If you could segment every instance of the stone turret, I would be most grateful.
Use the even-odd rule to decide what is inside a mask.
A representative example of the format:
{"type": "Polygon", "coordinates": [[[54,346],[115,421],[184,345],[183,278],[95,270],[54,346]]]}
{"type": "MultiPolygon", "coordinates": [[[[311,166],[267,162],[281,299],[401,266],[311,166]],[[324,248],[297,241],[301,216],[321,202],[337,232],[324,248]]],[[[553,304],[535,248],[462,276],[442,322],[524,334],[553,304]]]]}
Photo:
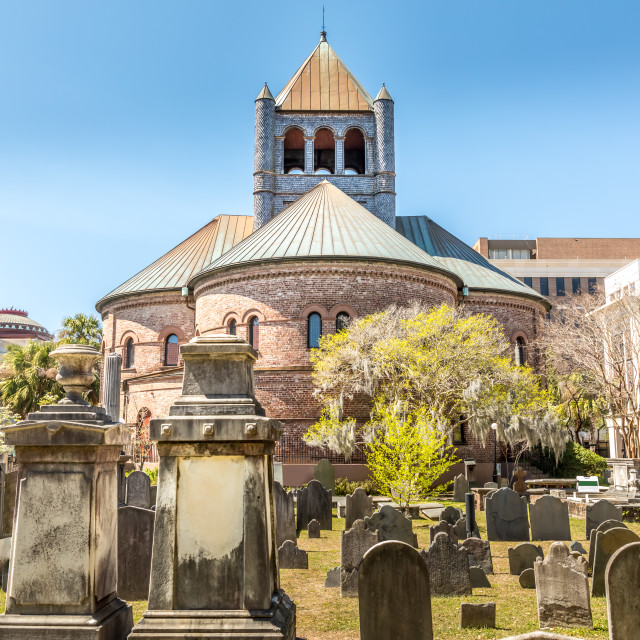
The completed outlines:
{"type": "Polygon", "coordinates": [[[255,101],[255,139],[254,162],[254,229],[258,228],[270,220],[273,215],[273,205],[275,189],[274,158],[275,101],[266,83],[255,101]]]}
{"type": "Polygon", "coordinates": [[[395,200],[396,196],[395,187],[395,161],[394,138],[394,103],[384,84],[383,85],[374,102],[374,109],[376,125],[376,148],[375,199],[375,212],[377,216],[395,229],[395,200]]]}

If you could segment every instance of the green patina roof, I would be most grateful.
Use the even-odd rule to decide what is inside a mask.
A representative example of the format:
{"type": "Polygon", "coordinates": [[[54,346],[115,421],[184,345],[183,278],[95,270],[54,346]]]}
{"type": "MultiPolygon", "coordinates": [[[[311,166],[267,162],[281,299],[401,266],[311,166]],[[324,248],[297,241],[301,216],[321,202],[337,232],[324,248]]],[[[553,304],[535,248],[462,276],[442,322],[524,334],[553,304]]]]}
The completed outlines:
{"type": "Polygon", "coordinates": [[[410,263],[444,273],[460,285],[459,279],[438,261],[374,215],[334,185],[325,180],[297,200],[266,224],[194,276],[190,284],[212,272],[231,266],[279,260],[333,258],[382,260],[397,263],[410,263]]]}
{"type": "Polygon", "coordinates": [[[160,258],[115,289],[96,303],[96,309],[100,312],[102,307],[111,300],[132,294],[157,291],[178,290],[187,285],[190,278],[213,260],[222,255],[250,234],[253,228],[253,216],[244,216],[220,215],[160,258]]]}
{"type": "Polygon", "coordinates": [[[543,296],[514,277],[499,269],[483,256],[429,218],[429,216],[400,216],[396,218],[396,230],[432,256],[436,257],[446,268],[458,275],[470,290],[494,291],[521,295],[538,300],[549,307],[549,303],[543,296]]]}

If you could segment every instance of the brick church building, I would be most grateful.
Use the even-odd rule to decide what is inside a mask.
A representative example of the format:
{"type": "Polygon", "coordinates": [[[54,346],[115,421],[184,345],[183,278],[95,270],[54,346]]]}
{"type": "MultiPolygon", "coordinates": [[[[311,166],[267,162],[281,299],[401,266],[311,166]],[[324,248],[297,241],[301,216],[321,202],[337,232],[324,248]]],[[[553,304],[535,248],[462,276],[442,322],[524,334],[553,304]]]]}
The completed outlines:
{"type": "MultiPolygon", "coordinates": [[[[429,305],[464,305],[472,311],[492,313],[503,325],[518,357],[526,358],[526,346],[535,336],[550,305],[540,294],[506,273],[426,216],[396,216],[394,124],[394,102],[384,85],[373,99],[329,45],[324,32],[319,43],[275,99],[265,83],[255,102],[254,216],[219,215],[187,239],[98,301],[96,307],[103,317],[103,353],[119,352],[123,355],[122,418],[130,425],[167,413],[170,404],[180,393],[183,370],[178,346],[196,336],[227,332],[245,337],[259,352],[255,377],[257,395],[268,415],[283,422],[284,434],[277,453],[285,465],[285,483],[308,478],[311,466],[322,456],[343,464],[339,457],[305,446],[300,437],[321,413],[313,392],[309,354],[321,335],[335,332],[343,323],[384,309],[391,304],[405,304],[416,300],[429,305]]],[[[459,433],[459,456],[493,461],[469,434],[459,433]]],[[[367,420],[369,407],[364,402],[345,405],[345,414],[367,420]]],[[[362,458],[356,458],[337,473],[354,477],[363,474],[362,458]]]]}

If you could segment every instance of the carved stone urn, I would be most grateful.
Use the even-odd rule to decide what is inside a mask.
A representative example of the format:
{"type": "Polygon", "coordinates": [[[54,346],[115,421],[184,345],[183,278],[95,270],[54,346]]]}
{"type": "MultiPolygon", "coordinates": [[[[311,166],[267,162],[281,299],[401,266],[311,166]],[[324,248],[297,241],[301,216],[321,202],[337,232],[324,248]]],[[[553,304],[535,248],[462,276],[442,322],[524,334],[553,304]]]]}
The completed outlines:
{"type": "Polygon", "coordinates": [[[66,397],[59,402],[59,404],[73,404],[88,405],[82,394],[89,389],[94,380],[93,366],[101,357],[100,351],[88,345],[76,344],[65,344],[60,346],[50,354],[60,365],[56,380],[62,385],[66,392],[66,397]]]}

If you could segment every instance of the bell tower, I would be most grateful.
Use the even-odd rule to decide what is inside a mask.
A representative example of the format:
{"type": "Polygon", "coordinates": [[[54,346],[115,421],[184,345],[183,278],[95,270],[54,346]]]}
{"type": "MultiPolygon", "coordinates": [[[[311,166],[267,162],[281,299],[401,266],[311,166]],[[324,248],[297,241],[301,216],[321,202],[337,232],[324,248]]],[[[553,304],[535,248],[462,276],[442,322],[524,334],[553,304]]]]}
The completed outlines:
{"type": "Polygon", "coordinates": [[[326,179],[345,192],[386,223],[395,228],[395,163],[394,140],[394,103],[384,85],[374,100],[330,46],[323,29],[319,43],[274,100],[266,84],[256,99],[255,121],[254,230],[259,228],[320,182],[326,179]]]}

